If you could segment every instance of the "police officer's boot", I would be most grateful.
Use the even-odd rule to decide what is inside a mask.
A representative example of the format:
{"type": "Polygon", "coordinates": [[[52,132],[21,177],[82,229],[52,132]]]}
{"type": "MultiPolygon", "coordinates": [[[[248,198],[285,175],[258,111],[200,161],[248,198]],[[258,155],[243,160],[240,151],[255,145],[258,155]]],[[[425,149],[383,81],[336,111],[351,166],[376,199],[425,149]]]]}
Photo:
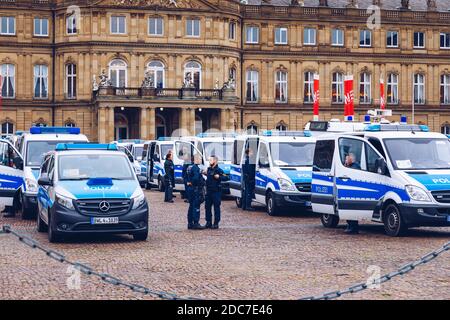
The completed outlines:
{"type": "Polygon", "coordinates": [[[211,222],[207,222],[204,227],[206,229],[212,229],[213,228],[213,224],[211,222]]]}
{"type": "Polygon", "coordinates": [[[4,212],[3,217],[6,218],[14,218],[15,216],[15,211],[14,207],[11,207],[7,208],[4,212]]]}
{"type": "Polygon", "coordinates": [[[347,228],[345,229],[345,233],[348,234],[358,234],[359,232],[359,225],[358,221],[347,221],[347,228]]]}
{"type": "Polygon", "coordinates": [[[192,225],[191,229],[196,230],[201,230],[205,229],[203,226],[198,223],[196,223],[192,225]]]}
{"type": "Polygon", "coordinates": [[[211,228],[212,229],[219,229],[219,224],[218,223],[214,223],[211,228]]]}

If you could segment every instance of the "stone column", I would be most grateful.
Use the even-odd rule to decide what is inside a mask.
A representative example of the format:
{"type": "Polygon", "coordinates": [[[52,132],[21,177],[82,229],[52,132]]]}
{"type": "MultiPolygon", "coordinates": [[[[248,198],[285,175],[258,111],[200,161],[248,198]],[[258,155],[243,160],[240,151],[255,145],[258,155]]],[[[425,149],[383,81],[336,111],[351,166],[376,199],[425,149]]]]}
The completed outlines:
{"type": "Polygon", "coordinates": [[[189,132],[190,135],[195,135],[195,111],[196,109],[192,107],[191,107],[189,108],[188,109],[188,117],[187,127],[186,127],[189,132]]]}
{"type": "Polygon", "coordinates": [[[108,115],[107,113],[106,128],[107,135],[106,137],[107,141],[105,142],[110,142],[114,140],[115,121],[114,116],[114,107],[109,107],[110,108],[107,108],[108,115]]]}
{"type": "Polygon", "coordinates": [[[152,140],[156,138],[156,123],[155,125],[156,117],[156,109],[153,107],[148,107],[147,109],[148,127],[147,138],[150,140],[152,140]]]}
{"type": "Polygon", "coordinates": [[[147,125],[148,119],[147,108],[145,107],[143,108],[141,108],[140,123],[140,138],[145,140],[148,139],[148,129],[147,125]]]}
{"type": "Polygon", "coordinates": [[[106,135],[107,134],[106,129],[106,108],[104,107],[99,107],[98,112],[98,122],[97,120],[98,126],[98,142],[101,143],[106,143],[107,138],[106,135]]]}

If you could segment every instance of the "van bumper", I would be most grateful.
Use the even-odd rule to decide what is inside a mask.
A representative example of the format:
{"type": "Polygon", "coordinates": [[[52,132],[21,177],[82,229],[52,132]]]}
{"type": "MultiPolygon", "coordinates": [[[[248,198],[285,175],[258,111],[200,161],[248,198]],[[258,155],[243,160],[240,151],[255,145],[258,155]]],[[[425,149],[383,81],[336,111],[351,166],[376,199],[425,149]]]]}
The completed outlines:
{"type": "Polygon", "coordinates": [[[37,213],[38,208],[37,201],[37,194],[30,194],[24,193],[22,196],[22,202],[23,210],[27,212],[30,212],[37,213]]]}
{"type": "Polygon", "coordinates": [[[450,226],[450,207],[444,207],[438,206],[431,204],[427,205],[415,204],[400,204],[399,207],[401,211],[404,221],[409,227],[430,226],[450,226]]]}
{"type": "Polygon", "coordinates": [[[273,193],[273,197],[276,206],[281,207],[303,207],[308,210],[312,210],[311,201],[311,193],[300,193],[286,192],[274,191],[273,193]]]}

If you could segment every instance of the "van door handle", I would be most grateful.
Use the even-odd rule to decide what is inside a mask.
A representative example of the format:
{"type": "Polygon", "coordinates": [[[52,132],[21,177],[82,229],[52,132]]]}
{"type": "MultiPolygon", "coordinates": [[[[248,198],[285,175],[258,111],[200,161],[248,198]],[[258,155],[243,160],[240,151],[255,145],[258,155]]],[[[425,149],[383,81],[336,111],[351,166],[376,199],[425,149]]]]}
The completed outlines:
{"type": "Polygon", "coordinates": [[[338,177],[338,179],[346,181],[349,180],[351,180],[351,178],[347,176],[340,176],[342,177],[338,177]]]}

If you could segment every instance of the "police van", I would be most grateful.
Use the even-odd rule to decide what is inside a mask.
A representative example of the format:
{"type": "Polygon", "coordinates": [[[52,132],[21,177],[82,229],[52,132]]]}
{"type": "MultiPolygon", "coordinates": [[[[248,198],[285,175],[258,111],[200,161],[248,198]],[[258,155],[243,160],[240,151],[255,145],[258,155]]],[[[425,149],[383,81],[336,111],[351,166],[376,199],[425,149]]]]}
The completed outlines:
{"type": "Polygon", "coordinates": [[[25,187],[21,192],[20,197],[20,201],[22,209],[22,217],[25,218],[35,217],[37,212],[37,195],[38,189],[37,180],[39,173],[39,169],[45,154],[55,148],[58,143],[84,142],[88,142],[88,138],[84,135],[80,133],[80,128],[70,127],[32,127],[28,133],[24,133],[20,140],[18,149],[24,160],[24,170],[23,174],[25,183],[25,187]]]}
{"type": "Polygon", "coordinates": [[[75,144],[59,143],[54,151],[46,154],[40,171],[39,181],[37,227],[39,232],[48,232],[49,242],[55,242],[60,240],[66,235],[86,233],[100,233],[131,234],[135,240],[146,240],[148,235],[148,219],[149,211],[147,201],[135,175],[132,167],[125,154],[119,150],[115,144],[75,144]]]}
{"type": "Polygon", "coordinates": [[[183,192],[185,190],[183,176],[182,178],[183,165],[186,161],[190,162],[192,158],[195,154],[201,154],[197,148],[189,141],[183,141],[178,138],[166,137],[162,137],[155,141],[149,141],[144,144],[143,157],[141,164],[141,176],[144,176],[146,180],[146,188],[149,189],[154,185],[156,185],[159,191],[163,192],[165,190],[164,179],[165,172],[164,167],[165,158],[170,150],[173,154],[173,160],[175,168],[175,190],[183,192]]]}
{"type": "Polygon", "coordinates": [[[324,134],[337,133],[352,132],[363,131],[366,126],[371,123],[371,119],[370,115],[366,115],[364,121],[365,122],[341,121],[338,119],[332,119],[329,121],[311,121],[307,123],[305,127],[305,131],[310,132],[313,137],[316,137],[324,134]]]}
{"type": "Polygon", "coordinates": [[[20,194],[25,188],[25,184],[23,176],[23,158],[10,141],[0,139],[0,212],[5,210],[10,211],[15,210],[19,205],[19,198],[20,194]]]}
{"type": "MultiPolygon", "coordinates": [[[[209,133],[202,133],[192,137],[186,137],[182,138],[183,141],[187,141],[193,144],[203,156],[203,163],[207,164],[211,156],[214,155],[218,157],[218,165],[223,171],[225,175],[229,176],[230,174],[233,150],[233,145],[234,141],[237,136],[235,133],[227,133],[211,132],[209,133]]],[[[222,182],[222,194],[229,194],[230,190],[228,182],[222,182]]]]}
{"type": "Polygon", "coordinates": [[[312,183],[312,203],[313,211],[320,214],[322,223],[326,228],[335,228],[341,220],[364,220],[383,223],[385,231],[389,236],[401,236],[409,227],[428,226],[450,226],[450,143],[446,136],[442,134],[429,132],[426,126],[399,124],[372,124],[367,126],[363,132],[320,136],[317,140],[314,156],[312,183]]]}
{"type": "Polygon", "coordinates": [[[279,214],[282,208],[293,207],[303,210],[311,210],[311,177],[315,140],[308,132],[282,131],[265,131],[261,136],[249,135],[240,136],[235,139],[233,151],[233,162],[231,166],[230,181],[230,194],[236,198],[237,205],[241,206],[242,193],[244,182],[242,178],[242,171],[246,156],[244,151],[250,148],[256,157],[249,160],[256,164],[256,182],[255,193],[253,201],[266,206],[267,214],[274,215],[279,214]]]}

